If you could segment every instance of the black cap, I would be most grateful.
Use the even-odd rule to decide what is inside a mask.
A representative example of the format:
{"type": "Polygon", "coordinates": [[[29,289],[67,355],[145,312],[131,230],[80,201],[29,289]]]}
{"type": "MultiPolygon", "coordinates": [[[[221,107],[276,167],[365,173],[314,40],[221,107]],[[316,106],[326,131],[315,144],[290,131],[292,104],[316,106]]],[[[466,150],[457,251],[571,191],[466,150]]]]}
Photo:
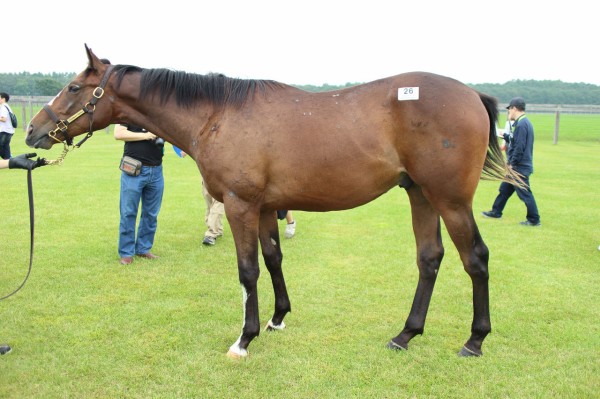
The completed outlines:
{"type": "Polygon", "coordinates": [[[509,104],[506,108],[508,109],[513,106],[518,108],[519,109],[525,110],[526,105],[524,99],[521,97],[515,97],[511,99],[509,104]]]}

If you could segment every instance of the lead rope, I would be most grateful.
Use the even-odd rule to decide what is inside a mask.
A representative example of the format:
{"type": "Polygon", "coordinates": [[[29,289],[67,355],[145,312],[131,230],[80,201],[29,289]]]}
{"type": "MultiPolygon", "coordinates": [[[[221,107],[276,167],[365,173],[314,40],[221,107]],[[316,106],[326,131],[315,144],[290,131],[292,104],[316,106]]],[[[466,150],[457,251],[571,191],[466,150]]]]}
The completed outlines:
{"type": "MultiPolygon", "coordinates": [[[[11,293],[0,298],[0,301],[9,298],[23,288],[29,277],[32,269],[33,256],[34,250],[34,203],[33,198],[32,175],[32,168],[31,165],[28,169],[27,177],[29,205],[30,221],[30,259],[27,273],[23,281],[18,288],[17,288],[11,293]]],[[[65,142],[63,142],[64,147],[60,156],[55,160],[46,160],[46,165],[55,165],[60,166],[64,161],[64,159],[69,152],[79,147],[88,139],[92,136],[91,127],[92,122],[90,120],[90,130],[84,138],[76,144],[70,146],[65,142]]]]}
{"type": "Polygon", "coordinates": [[[33,199],[32,176],[32,167],[30,166],[27,173],[28,192],[29,202],[30,224],[30,258],[28,270],[26,275],[23,281],[18,288],[9,294],[1,298],[0,300],[4,300],[17,293],[25,284],[28,279],[32,269],[32,265],[34,249],[34,204],[33,199]]]}
{"type": "MultiPolygon", "coordinates": [[[[93,135],[93,113],[95,110],[95,104],[104,95],[104,87],[107,83],[114,66],[110,65],[105,72],[99,87],[95,89],[91,100],[84,108],[67,120],[67,123],[61,123],[64,128],[65,141],[58,140],[54,135],[49,134],[52,138],[59,142],[63,142],[64,147],[60,156],[55,160],[46,160],[46,165],[62,165],[67,154],[80,146],[93,135]],[[85,113],[89,114],[89,127],[88,132],[84,138],[75,145],[68,145],[71,141],[66,133],[67,127],[69,123],[85,113]],[[92,108],[85,108],[90,104],[92,108]]],[[[28,279],[32,269],[32,265],[34,248],[34,212],[33,193],[31,171],[32,173],[32,165],[28,169],[28,188],[30,219],[30,258],[28,271],[23,281],[19,287],[9,294],[0,298],[0,301],[10,297],[19,291],[25,284],[28,279]]],[[[54,122],[57,123],[57,129],[63,131],[60,125],[60,120],[48,106],[43,107],[54,122]]]]}

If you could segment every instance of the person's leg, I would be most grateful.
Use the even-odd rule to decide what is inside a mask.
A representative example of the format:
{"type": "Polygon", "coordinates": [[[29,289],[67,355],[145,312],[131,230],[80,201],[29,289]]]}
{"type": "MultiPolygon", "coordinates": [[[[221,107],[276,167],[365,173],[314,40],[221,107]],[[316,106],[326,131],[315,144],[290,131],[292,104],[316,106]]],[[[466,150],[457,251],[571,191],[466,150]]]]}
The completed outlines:
{"type": "Polygon", "coordinates": [[[522,189],[518,188],[516,189],[518,197],[525,203],[527,209],[527,213],[526,218],[530,223],[536,225],[540,223],[540,217],[538,211],[537,205],[533,194],[530,187],[529,176],[525,176],[523,179],[524,183],[527,185],[527,189],[522,189]]]}
{"type": "Polygon", "coordinates": [[[209,209],[209,213],[206,221],[208,229],[205,234],[205,237],[208,236],[215,238],[223,235],[223,225],[222,220],[224,213],[224,204],[214,199],[213,198],[209,209]]]}
{"type": "Polygon", "coordinates": [[[133,257],[135,253],[135,226],[141,194],[141,175],[136,177],[130,176],[122,172],[121,175],[120,200],[120,215],[119,236],[118,251],[121,258],[128,257],[133,257]]]}
{"type": "Polygon", "coordinates": [[[286,214],[286,218],[287,224],[290,224],[295,222],[293,216],[292,212],[290,211],[289,210],[286,214]]]}
{"type": "Polygon", "coordinates": [[[9,159],[10,157],[9,144],[10,140],[13,136],[5,132],[1,132],[0,135],[0,158],[5,159],[9,159]]]}
{"type": "Polygon", "coordinates": [[[135,247],[135,253],[138,255],[148,254],[152,248],[157,227],[157,221],[162,201],[164,189],[164,179],[161,166],[152,167],[142,167],[143,174],[146,175],[147,181],[142,191],[142,208],[135,247]]]}
{"type": "Polygon", "coordinates": [[[15,134],[8,134],[8,136],[7,141],[5,146],[6,150],[6,153],[8,156],[7,160],[8,159],[12,157],[10,146],[10,143],[14,135],[15,134]]]}
{"type": "Polygon", "coordinates": [[[511,197],[515,190],[515,188],[512,184],[505,182],[501,182],[499,189],[499,193],[495,200],[492,208],[492,212],[501,217],[504,208],[509,198],[511,197]]]}
{"type": "Polygon", "coordinates": [[[293,215],[291,211],[287,211],[285,218],[286,218],[286,222],[287,222],[284,234],[285,239],[286,238],[291,238],[295,235],[296,223],[293,217],[293,215]]]}

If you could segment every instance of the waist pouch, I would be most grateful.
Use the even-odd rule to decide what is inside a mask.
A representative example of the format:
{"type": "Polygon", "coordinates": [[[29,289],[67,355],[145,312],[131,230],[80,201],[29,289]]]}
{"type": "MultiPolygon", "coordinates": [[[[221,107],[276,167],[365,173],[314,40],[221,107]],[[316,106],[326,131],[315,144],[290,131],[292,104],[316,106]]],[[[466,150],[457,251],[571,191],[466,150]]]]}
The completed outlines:
{"type": "Polygon", "coordinates": [[[131,176],[137,176],[140,174],[142,166],[142,162],[131,157],[127,156],[123,156],[119,167],[121,171],[131,176]]]}

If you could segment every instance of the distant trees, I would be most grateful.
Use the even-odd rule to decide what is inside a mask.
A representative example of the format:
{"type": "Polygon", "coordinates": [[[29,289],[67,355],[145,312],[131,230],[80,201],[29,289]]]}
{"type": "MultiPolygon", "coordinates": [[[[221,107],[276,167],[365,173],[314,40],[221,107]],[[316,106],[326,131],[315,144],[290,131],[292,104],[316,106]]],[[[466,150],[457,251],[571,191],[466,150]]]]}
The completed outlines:
{"type": "MultiPolygon", "coordinates": [[[[561,81],[514,80],[501,84],[486,83],[482,84],[467,84],[472,88],[495,97],[501,102],[509,102],[512,97],[521,96],[525,98],[527,103],[536,104],[600,105],[600,86],[586,83],[566,83],[561,81]]],[[[22,72],[20,73],[0,73],[0,91],[19,96],[54,96],[75,77],[75,73],[55,73],[47,74],[22,72]]],[[[319,86],[313,85],[294,85],[306,91],[318,92],[336,90],[356,85],[361,83],[347,83],[343,85],[336,85],[324,84],[319,86]]]]}
{"type": "Polygon", "coordinates": [[[514,80],[501,84],[473,84],[469,86],[477,90],[493,96],[497,98],[502,102],[509,102],[512,97],[519,96],[524,97],[527,103],[539,104],[592,105],[600,105],[600,86],[586,83],[567,83],[560,81],[556,81],[546,80],[542,81],[532,80],[514,80]]]}
{"type": "Polygon", "coordinates": [[[57,73],[47,74],[23,72],[19,73],[0,73],[0,90],[16,96],[54,96],[67,84],[74,78],[75,73],[57,73]]]}

